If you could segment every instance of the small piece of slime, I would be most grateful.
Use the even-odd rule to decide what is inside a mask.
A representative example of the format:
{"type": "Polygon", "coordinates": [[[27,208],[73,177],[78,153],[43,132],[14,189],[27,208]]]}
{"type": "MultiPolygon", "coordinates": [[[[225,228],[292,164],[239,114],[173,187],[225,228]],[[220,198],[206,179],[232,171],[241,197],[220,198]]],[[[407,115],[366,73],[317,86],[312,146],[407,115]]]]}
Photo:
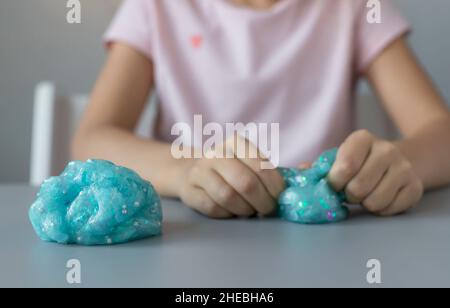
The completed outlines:
{"type": "Polygon", "coordinates": [[[279,168],[279,170],[285,180],[287,188],[281,194],[278,200],[278,215],[284,219],[293,222],[305,224],[322,224],[338,222],[344,220],[348,217],[349,212],[348,208],[344,205],[346,198],[344,194],[335,192],[328,183],[326,178],[336,158],[337,149],[333,149],[323,153],[313,164],[310,169],[302,170],[294,168],[279,168]]]}

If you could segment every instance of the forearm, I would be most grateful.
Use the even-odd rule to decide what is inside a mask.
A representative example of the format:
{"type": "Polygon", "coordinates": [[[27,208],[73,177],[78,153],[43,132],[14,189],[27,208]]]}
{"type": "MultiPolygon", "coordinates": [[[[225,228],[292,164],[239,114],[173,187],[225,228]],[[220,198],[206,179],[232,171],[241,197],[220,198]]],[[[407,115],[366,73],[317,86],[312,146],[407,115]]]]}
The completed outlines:
{"type": "Polygon", "coordinates": [[[396,143],[399,148],[410,161],[417,174],[422,180],[425,189],[431,189],[450,184],[450,117],[443,117],[431,123],[422,129],[400,141],[396,143]]]}
{"type": "Polygon", "coordinates": [[[161,195],[168,197],[178,197],[178,185],[177,181],[182,173],[185,163],[183,160],[177,160],[171,156],[171,145],[151,140],[143,139],[124,129],[110,126],[102,127],[79,132],[74,140],[72,150],[72,155],[74,159],[82,160],[93,159],[105,159],[134,170],[144,178],[150,181],[161,195]]]}

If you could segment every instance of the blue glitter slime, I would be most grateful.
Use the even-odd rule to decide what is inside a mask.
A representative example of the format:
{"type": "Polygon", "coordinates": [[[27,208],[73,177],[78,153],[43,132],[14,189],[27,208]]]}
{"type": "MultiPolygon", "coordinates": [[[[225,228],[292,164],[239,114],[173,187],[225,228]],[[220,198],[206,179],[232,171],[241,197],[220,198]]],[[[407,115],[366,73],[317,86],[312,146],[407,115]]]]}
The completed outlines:
{"type": "Polygon", "coordinates": [[[50,178],[43,183],[35,201],[29,211],[29,217],[37,234],[43,241],[56,242],[62,244],[101,245],[108,245],[122,243],[161,234],[162,226],[162,213],[160,199],[150,183],[142,179],[132,170],[114,165],[113,163],[101,160],[90,160],[86,162],[75,161],[69,164],[60,176],[50,178]]]}
{"type": "Polygon", "coordinates": [[[287,188],[280,196],[278,202],[279,203],[278,212],[279,216],[289,221],[305,224],[321,224],[338,222],[346,219],[349,213],[348,209],[344,206],[345,198],[345,194],[335,192],[328,183],[326,178],[336,158],[337,149],[333,149],[324,153],[313,163],[312,168],[304,170],[283,168],[278,168],[286,182],[287,188]]]}

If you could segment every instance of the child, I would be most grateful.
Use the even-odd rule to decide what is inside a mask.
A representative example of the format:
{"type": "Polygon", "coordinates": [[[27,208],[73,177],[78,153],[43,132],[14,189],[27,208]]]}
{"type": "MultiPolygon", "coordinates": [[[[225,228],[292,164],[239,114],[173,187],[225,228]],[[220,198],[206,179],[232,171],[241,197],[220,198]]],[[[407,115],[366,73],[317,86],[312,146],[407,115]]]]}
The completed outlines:
{"type": "MultiPolygon", "coordinates": [[[[446,105],[414,57],[404,39],[410,28],[388,0],[381,0],[381,23],[369,22],[367,0],[126,0],[106,35],[109,57],[96,85],[89,104],[73,143],[73,154],[76,159],[101,158],[132,168],[152,182],[163,196],[178,197],[187,205],[213,218],[246,217],[256,214],[267,215],[272,213],[284,184],[276,169],[262,170],[259,163],[265,158],[201,159],[175,159],[171,153],[171,127],[178,122],[192,123],[194,114],[200,114],[209,122],[280,123],[280,165],[286,167],[313,160],[321,151],[340,144],[336,162],[329,176],[329,182],[338,191],[344,190],[351,202],[360,204],[372,213],[383,216],[398,214],[416,205],[420,201],[423,191],[450,183],[450,117],[446,105]],[[352,95],[358,77],[366,77],[404,137],[394,141],[384,140],[366,131],[354,131],[352,95]],[[161,102],[153,140],[143,140],[132,133],[153,87],[161,102]]],[[[229,150],[236,141],[248,144],[248,140],[238,138],[222,145],[229,150]]]]}

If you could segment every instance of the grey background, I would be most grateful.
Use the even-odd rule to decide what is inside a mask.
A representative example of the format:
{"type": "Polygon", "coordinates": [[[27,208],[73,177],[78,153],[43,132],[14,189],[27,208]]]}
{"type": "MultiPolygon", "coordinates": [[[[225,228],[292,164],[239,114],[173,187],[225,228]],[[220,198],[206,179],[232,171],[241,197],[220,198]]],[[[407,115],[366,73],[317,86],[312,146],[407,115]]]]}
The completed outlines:
{"type": "MultiPolygon", "coordinates": [[[[82,0],[82,25],[70,25],[66,23],[66,0],[1,0],[0,5],[0,182],[22,182],[28,180],[33,92],[34,87],[40,80],[53,80],[68,93],[89,93],[105,55],[100,42],[101,37],[121,0],[82,0]]],[[[450,0],[397,0],[396,2],[404,14],[414,26],[414,32],[411,38],[413,48],[442,91],[447,100],[450,101],[450,41],[448,33],[450,29],[450,0]]]]}

